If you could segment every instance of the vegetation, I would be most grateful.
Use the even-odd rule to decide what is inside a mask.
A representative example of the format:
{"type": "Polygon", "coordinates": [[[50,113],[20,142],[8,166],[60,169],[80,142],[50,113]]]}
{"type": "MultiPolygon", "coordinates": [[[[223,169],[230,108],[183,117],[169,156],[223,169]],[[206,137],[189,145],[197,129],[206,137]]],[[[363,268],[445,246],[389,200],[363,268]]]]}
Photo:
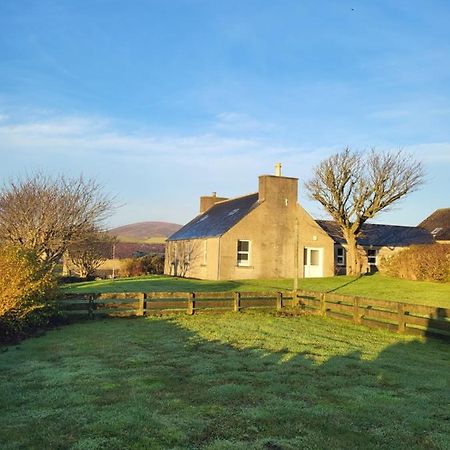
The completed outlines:
{"type": "Polygon", "coordinates": [[[448,449],[450,426],[448,419],[449,392],[447,388],[450,370],[447,345],[441,342],[423,341],[316,317],[281,317],[271,314],[246,312],[170,318],[113,319],[81,323],[48,332],[46,336],[25,341],[19,346],[0,354],[0,403],[2,407],[0,438],[3,450],[30,448],[114,449],[273,449],[324,448],[385,449],[448,449]]]}
{"type": "MultiPolygon", "coordinates": [[[[299,289],[305,290],[330,292],[396,301],[450,308],[450,283],[439,283],[412,281],[387,277],[377,274],[364,276],[359,278],[347,276],[299,280],[299,289]]],[[[259,291],[292,290],[293,280],[258,280],[216,281],[198,280],[160,276],[147,276],[142,277],[106,280],[73,284],[64,288],[66,292],[93,293],[110,292],[146,292],[157,291],[180,292],[207,291],[215,292],[224,291],[259,291]]]]}
{"type": "Polygon", "coordinates": [[[363,224],[415,189],[423,183],[424,176],[423,165],[402,152],[377,152],[373,150],[366,154],[352,151],[348,148],[321,162],[314,170],[313,177],[305,186],[311,198],[318,201],[325,209],[339,226],[347,243],[347,273],[351,275],[357,275],[361,273],[361,258],[357,245],[357,239],[362,232],[363,224]]]}
{"type": "Polygon", "coordinates": [[[112,200],[106,195],[102,193],[100,186],[93,181],[82,178],[69,179],[62,176],[58,178],[53,178],[38,174],[31,177],[16,181],[11,181],[0,189],[0,242],[6,242],[19,246],[23,249],[35,253],[44,264],[52,268],[61,258],[63,254],[72,243],[81,239],[99,227],[112,209],[112,200]]]}
{"type": "Polygon", "coordinates": [[[146,255],[139,258],[127,259],[123,261],[121,267],[120,272],[123,276],[128,277],[134,277],[143,275],[160,274],[164,272],[164,255],[146,255]]]}
{"type": "Polygon", "coordinates": [[[450,280],[450,244],[434,244],[430,245],[413,246],[387,259],[383,260],[380,269],[388,275],[404,279],[446,282],[450,280]]]}
{"type": "Polygon", "coordinates": [[[23,250],[14,246],[0,246],[0,342],[14,340],[23,335],[36,326],[42,326],[47,322],[49,314],[48,303],[54,296],[56,287],[52,274],[45,270],[35,254],[23,250]]]}
{"type": "Polygon", "coordinates": [[[115,238],[111,236],[107,233],[94,230],[86,234],[76,241],[69,245],[67,253],[68,258],[73,265],[78,276],[82,278],[87,278],[93,276],[98,267],[111,256],[112,247],[115,243],[115,238]]]}

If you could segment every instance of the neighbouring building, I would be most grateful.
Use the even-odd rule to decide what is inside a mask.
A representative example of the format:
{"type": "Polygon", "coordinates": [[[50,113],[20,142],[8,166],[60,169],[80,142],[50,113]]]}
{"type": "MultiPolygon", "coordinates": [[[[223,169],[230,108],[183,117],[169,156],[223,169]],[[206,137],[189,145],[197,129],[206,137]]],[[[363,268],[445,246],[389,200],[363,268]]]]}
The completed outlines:
{"type": "Polygon", "coordinates": [[[450,243],[450,208],[442,208],[435,211],[428,217],[419,224],[418,226],[427,230],[432,234],[436,242],[441,243],[450,243]]]}
{"type": "MultiPolygon", "coordinates": [[[[346,274],[346,245],[339,228],[333,221],[314,220],[298,202],[298,178],[281,176],[281,165],[277,165],[276,175],[260,175],[258,192],[240,197],[229,199],[214,194],[200,198],[200,214],[166,240],[165,274],[169,275],[212,280],[275,278],[293,278],[297,272],[299,277],[320,277],[346,274]]],[[[424,244],[434,242],[431,234],[424,229],[417,227],[366,224],[358,243],[364,256],[363,271],[375,271],[380,256],[388,256],[401,248],[414,244],[424,244]]]]}

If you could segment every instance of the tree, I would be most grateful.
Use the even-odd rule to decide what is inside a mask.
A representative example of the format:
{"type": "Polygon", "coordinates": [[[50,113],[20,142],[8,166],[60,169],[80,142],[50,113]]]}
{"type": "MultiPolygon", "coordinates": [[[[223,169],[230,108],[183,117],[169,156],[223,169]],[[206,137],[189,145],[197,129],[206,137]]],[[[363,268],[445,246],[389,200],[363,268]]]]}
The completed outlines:
{"type": "Polygon", "coordinates": [[[325,209],[339,226],[347,243],[347,273],[353,275],[361,274],[361,260],[357,245],[357,239],[362,233],[362,226],[368,220],[376,216],[379,212],[388,208],[395,202],[416,189],[424,182],[424,170],[422,164],[401,151],[393,152],[377,152],[373,149],[365,154],[345,148],[342,152],[336,154],[321,162],[313,171],[313,178],[304,184],[310,197],[320,202],[325,209]]]}
{"type": "Polygon", "coordinates": [[[95,181],[83,178],[68,178],[61,176],[54,178],[39,174],[33,176],[6,183],[0,191],[0,242],[10,243],[35,253],[43,264],[50,268],[58,262],[69,245],[80,239],[94,228],[99,229],[113,208],[112,199],[107,195],[103,194],[101,188],[95,181]]]}
{"type": "Polygon", "coordinates": [[[93,230],[80,239],[69,245],[67,253],[68,253],[68,257],[76,269],[77,274],[81,277],[86,278],[93,275],[102,262],[111,257],[112,249],[113,244],[116,242],[116,238],[105,232],[93,230]]]}

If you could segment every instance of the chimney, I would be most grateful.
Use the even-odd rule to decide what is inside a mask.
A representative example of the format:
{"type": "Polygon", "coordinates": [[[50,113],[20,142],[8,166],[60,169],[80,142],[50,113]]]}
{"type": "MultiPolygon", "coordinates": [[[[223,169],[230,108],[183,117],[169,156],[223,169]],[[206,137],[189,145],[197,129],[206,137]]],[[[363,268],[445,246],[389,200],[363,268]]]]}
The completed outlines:
{"type": "Polygon", "coordinates": [[[200,213],[203,213],[211,207],[216,203],[226,200],[228,200],[228,198],[221,197],[217,197],[217,196],[216,192],[213,192],[211,196],[201,196],[200,199],[200,213]]]}
{"type": "Polygon", "coordinates": [[[277,163],[275,167],[275,175],[263,175],[259,177],[259,201],[264,201],[286,206],[293,206],[297,204],[298,192],[298,178],[285,177],[281,175],[281,163],[277,163]]]}

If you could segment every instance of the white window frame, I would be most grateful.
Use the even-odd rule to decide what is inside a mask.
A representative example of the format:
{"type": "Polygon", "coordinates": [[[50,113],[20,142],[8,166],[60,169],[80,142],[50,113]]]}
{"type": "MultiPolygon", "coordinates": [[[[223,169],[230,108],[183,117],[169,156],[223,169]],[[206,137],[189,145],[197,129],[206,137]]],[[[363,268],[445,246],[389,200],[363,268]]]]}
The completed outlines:
{"type": "Polygon", "coordinates": [[[250,266],[251,256],[251,240],[239,239],[237,241],[236,253],[237,261],[237,266],[242,267],[246,267],[250,266]],[[248,249],[247,251],[239,250],[239,244],[240,242],[244,242],[248,243],[248,249]],[[248,255],[247,256],[247,260],[241,260],[239,259],[239,255],[243,255],[244,254],[248,255]]]}
{"type": "Polygon", "coordinates": [[[344,266],[346,265],[345,258],[345,251],[344,247],[337,247],[336,250],[336,264],[339,266],[344,266]]]}
{"type": "Polygon", "coordinates": [[[367,261],[369,266],[376,266],[377,264],[377,259],[378,253],[377,249],[367,249],[367,261]],[[373,255],[369,255],[369,252],[374,252],[374,254],[373,255]]]}

